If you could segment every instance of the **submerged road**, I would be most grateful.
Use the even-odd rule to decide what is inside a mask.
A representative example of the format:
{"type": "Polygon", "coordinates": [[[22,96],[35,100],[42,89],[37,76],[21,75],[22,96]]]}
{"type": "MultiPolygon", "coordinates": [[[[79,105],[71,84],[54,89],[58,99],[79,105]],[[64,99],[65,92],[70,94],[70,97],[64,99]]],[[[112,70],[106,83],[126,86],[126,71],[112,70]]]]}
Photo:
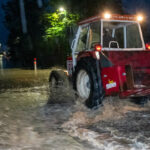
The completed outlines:
{"type": "Polygon", "coordinates": [[[38,87],[2,90],[1,89],[0,96],[0,150],[92,150],[150,150],[150,105],[148,104],[144,107],[134,104],[127,100],[120,100],[117,98],[106,98],[104,102],[102,107],[97,110],[89,110],[82,104],[80,100],[76,99],[73,95],[66,98],[65,94],[57,95],[60,103],[62,98],[61,104],[56,101],[48,105],[47,104],[48,99],[54,99],[49,97],[48,86],[36,86],[38,87]]]}

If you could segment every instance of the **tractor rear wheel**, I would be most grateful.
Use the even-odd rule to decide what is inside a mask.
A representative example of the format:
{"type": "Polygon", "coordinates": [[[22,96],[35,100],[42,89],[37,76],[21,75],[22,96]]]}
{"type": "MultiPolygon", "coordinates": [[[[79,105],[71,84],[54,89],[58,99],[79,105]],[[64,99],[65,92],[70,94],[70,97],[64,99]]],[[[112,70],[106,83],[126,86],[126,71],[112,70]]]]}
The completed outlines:
{"type": "Polygon", "coordinates": [[[137,104],[139,104],[143,106],[147,104],[150,100],[150,96],[143,96],[139,97],[135,97],[131,98],[131,101],[137,104]]]}
{"type": "Polygon", "coordinates": [[[96,60],[92,58],[88,57],[86,58],[82,58],[77,64],[76,69],[75,67],[74,78],[74,87],[77,92],[78,96],[84,100],[87,107],[92,108],[97,108],[102,102],[102,98],[103,100],[104,93],[99,92],[104,90],[101,84],[100,86],[98,80],[102,80],[100,79],[102,78],[98,79],[98,74],[96,66],[96,60]]]}

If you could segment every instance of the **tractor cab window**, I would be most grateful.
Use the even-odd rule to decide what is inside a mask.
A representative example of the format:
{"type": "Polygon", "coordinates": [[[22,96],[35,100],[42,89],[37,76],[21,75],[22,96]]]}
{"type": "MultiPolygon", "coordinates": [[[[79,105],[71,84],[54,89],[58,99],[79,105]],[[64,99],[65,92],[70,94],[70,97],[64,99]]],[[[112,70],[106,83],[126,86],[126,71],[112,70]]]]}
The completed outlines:
{"type": "Polygon", "coordinates": [[[109,49],[113,48],[118,49],[129,49],[133,48],[135,49],[142,48],[142,41],[141,36],[139,31],[139,27],[137,23],[135,22],[124,22],[110,21],[106,21],[104,22],[103,23],[103,48],[106,49],[110,48],[109,49]]]}
{"type": "Polygon", "coordinates": [[[103,27],[103,47],[109,48],[112,41],[116,41],[115,40],[113,33],[113,24],[109,22],[104,22],[103,27]]]}
{"type": "Polygon", "coordinates": [[[132,25],[128,25],[126,29],[127,35],[127,48],[135,48],[142,47],[142,41],[141,43],[140,33],[138,29],[138,26],[135,24],[130,24],[132,25]]]}
{"type": "Polygon", "coordinates": [[[100,28],[101,30],[100,25],[100,21],[96,22],[90,24],[89,35],[88,49],[92,49],[93,48],[95,44],[100,44],[100,28]]]}
{"type": "Polygon", "coordinates": [[[81,27],[81,29],[79,37],[77,44],[76,52],[79,52],[87,49],[87,44],[88,30],[88,26],[84,27],[81,27]]]}

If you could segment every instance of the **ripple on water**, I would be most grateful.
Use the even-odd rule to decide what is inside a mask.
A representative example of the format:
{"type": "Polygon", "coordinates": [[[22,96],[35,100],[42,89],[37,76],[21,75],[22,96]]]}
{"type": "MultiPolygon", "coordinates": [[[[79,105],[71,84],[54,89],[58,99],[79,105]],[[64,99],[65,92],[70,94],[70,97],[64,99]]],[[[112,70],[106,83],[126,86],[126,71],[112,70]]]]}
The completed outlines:
{"type": "Polygon", "coordinates": [[[65,98],[65,94],[60,94],[59,101],[53,102],[48,105],[46,104],[49,97],[48,87],[44,86],[43,87],[39,87],[19,89],[8,90],[0,93],[0,103],[1,101],[0,110],[0,149],[5,150],[5,149],[16,150],[23,150],[28,149],[35,150],[64,150],[68,149],[75,150],[140,150],[146,150],[150,149],[150,128],[149,123],[150,111],[145,107],[141,107],[135,104],[129,102],[128,100],[124,101],[120,100],[117,98],[108,98],[103,102],[103,106],[96,110],[90,110],[85,107],[82,100],[80,100],[69,94],[65,98]],[[61,104],[58,102],[62,100],[61,104]]]}

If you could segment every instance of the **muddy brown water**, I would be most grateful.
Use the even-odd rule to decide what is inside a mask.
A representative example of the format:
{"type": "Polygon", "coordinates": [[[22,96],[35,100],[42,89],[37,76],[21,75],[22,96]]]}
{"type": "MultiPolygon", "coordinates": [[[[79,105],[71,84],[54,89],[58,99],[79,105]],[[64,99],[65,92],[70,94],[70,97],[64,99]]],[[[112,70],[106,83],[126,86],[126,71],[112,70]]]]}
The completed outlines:
{"type": "Polygon", "coordinates": [[[64,91],[64,88],[58,93],[54,93],[50,95],[48,86],[41,86],[37,87],[5,90],[0,90],[0,150],[92,150],[150,150],[150,105],[141,106],[130,102],[129,100],[119,100],[118,97],[111,97],[104,99],[103,106],[96,110],[90,110],[86,108],[81,100],[75,96],[71,89],[64,91]],[[50,105],[46,104],[50,98],[50,105]]]}

